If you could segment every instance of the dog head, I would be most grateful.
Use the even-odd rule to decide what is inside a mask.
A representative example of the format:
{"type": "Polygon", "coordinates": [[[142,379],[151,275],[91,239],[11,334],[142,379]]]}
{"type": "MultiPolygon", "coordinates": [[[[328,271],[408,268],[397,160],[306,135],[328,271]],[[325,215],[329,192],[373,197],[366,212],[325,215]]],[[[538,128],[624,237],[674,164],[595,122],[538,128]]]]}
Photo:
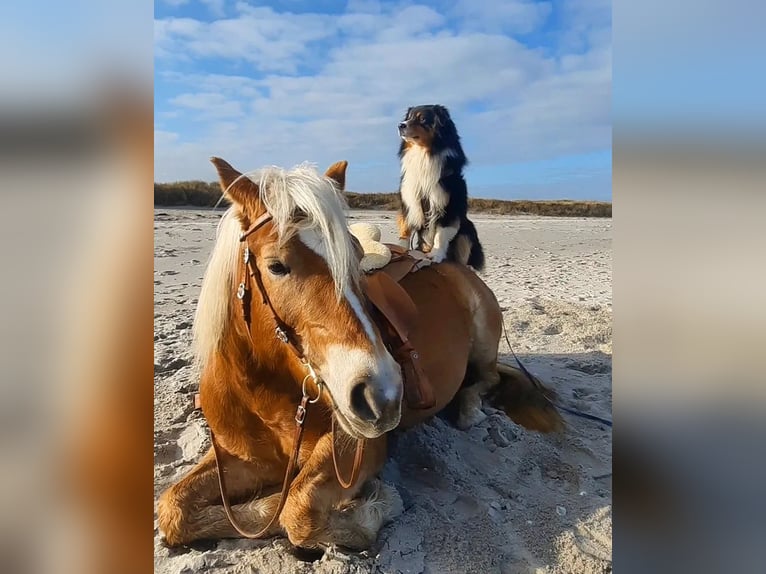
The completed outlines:
{"type": "Polygon", "coordinates": [[[442,105],[422,105],[408,108],[404,118],[398,125],[398,131],[400,136],[405,143],[421,146],[428,149],[443,147],[456,138],[456,129],[448,110],[442,105]]]}

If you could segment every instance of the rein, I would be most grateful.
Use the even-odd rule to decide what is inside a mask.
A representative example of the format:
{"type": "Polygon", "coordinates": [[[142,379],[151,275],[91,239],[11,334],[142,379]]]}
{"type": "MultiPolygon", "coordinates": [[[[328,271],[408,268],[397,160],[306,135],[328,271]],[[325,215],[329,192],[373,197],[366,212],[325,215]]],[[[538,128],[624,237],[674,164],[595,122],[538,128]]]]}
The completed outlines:
{"type": "MultiPolygon", "coordinates": [[[[240,526],[235,518],[229,501],[223,473],[221,450],[211,429],[210,434],[215,460],[220,492],[225,513],[233,528],[242,536],[248,538],[259,538],[265,535],[276,523],[286,503],[298,460],[303,436],[304,424],[308,411],[309,405],[317,403],[322,395],[323,383],[306,357],[301,348],[292,335],[292,330],[282,320],[274,308],[264,287],[261,276],[247,245],[244,249],[242,279],[237,290],[237,298],[241,301],[248,334],[251,338],[250,294],[251,290],[250,279],[254,279],[260,293],[263,304],[267,306],[276,324],[275,333],[276,338],[286,345],[306,368],[308,372],[302,381],[302,397],[296,410],[293,446],[285,474],[278,506],[268,524],[255,534],[240,526]],[[310,378],[318,389],[316,397],[312,398],[308,394],[306,384],[310,378]]],[[[336,423],[334,415],[332,421],[332,450],[333,464],[337,480],[344,489],[349,489],[356,483],[361,467],[365,443],[365,439],[357,439],[355,456],[349,481],[342,479],[335,451],[336,423]]],[[[240,242],[245,242],[250,235],[272,220],[272,216],[267,212],[257,218],[253,223],[240,237],[240,242]]]]}

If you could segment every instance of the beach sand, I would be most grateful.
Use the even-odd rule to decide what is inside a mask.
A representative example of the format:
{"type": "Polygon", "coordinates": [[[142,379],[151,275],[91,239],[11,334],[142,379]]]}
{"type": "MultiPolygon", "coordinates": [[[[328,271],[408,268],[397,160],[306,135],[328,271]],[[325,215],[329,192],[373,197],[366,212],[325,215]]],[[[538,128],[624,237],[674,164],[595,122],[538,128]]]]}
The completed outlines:
{"type": "MultiPolygon", "coordinates": [[[[563,414],[568,426],[562,435],[550,436],[526,431],[498,412],[486,407],[487,419],[468,431],[460,431],[439,418],[397,435],[381,478],[398,490],[405,512],[382,530],[375,548],[358,555],[329,550],[319,562],[301,562],[288,552],[286,540],[229,540],[180,549],[165,548],[155,525],[155,573],[222,572],[403,573],[611,573],[611,428],[596,422],[563,414]]],[[[488,260],[483,276],[502,307],[512,346],[526,367],[558,392],[561,404],[611,420],[612,299],[611,292],[611,219],[577,219],[473,215],[488,260]]],[[[192,396],[198,384],[191,367],[191,326],[202,277],[222,210],[155,209],[155,496],[188,471],[209,445],[203,417],[193,410],[192,396]]],[[[380,224],[385,241],[395,240],[395,216],[391,212],[350,212],[350,219],[380,224]]],[[[501,360],[512,362],[506,342],[500,342],[501,360]]]]}

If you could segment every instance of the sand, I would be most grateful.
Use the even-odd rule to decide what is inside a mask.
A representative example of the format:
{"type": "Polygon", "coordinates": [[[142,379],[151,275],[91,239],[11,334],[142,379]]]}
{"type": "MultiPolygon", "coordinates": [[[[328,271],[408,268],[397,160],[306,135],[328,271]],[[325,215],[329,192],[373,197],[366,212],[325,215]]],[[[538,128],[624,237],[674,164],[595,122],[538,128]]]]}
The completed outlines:
{"type": "MultiPolygon", "coordinates": [[[[396,434],[382,478],[398,491],[404,503],[404,514],[382,530],[375,548],[358,555],[329,550],[319,562],[301,562],[286,550],[286,541],[278,539],[263,541],[229,540],[170,550],[163,545],[155,525],[155,571],[162,573],[214,572],[251,573],[302,572],[333,573],[596,573],[611,572],[611,429],[598,423],[564,414],[568,426],[562,436],[548,436],[526,431],[495,410],[486,407],[487,419],[468,431],[460,431],[438,417],[415,429],[396,434]]],[[[611,219],[474,216],[488,258],[483,277],[500,301],[514,349],[526,366],[558,391],[562,404],[611,419],[612,302],[611,297],[611,219]]],[[[191,324],[204,269],[221,211],[174,209],[155,210],[155,495],[182,476],[209,446],[203,417],[192,409],[192,397],[198,383],[191,370],[191,324]]],[[[350,218],[380,224],[384,240],[394,240],[395,215],[385,212],[350,212],[350,218]]],[[[501,343],[501,357],[510,360],[506,343],[501,343]]]]}

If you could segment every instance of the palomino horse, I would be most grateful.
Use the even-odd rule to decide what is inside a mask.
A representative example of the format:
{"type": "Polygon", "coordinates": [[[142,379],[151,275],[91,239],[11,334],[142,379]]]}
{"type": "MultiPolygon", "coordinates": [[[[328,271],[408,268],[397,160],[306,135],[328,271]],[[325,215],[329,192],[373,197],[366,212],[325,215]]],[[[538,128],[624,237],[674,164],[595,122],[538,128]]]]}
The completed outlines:
{"type": "Polygon", "coordinates": [[[242,175],[222,159],[213,158],[223,190],[233,203],[220,222],[217,239],[204,279],[194,323],[195,353],[201,371],[200,399],[214,445],[193,470],[162,494],[158,503],[158,523],[168,545],[180,545],[200,539],[286,535],[295,546],[315,549],[331,544],[363,550],[373,543],[382,524],[400,511],[398,495],[375,478],[387,458],[386,433],[398,427],[408,428],[436,414],[457,396],[461,428],[481,418],[481,396],[490,391],[493,403],[523,425],[546,432],[560,427],[559,415],[542,396],[548,391],[496,360],[503,318],[494,294],[470,268],[453,263],[440,263],[406,276],[400,283],[418,307],[419,322],[410,337],[434,391],[435,404],[429,409],[413,410],[404,402],[401,370],[384,343],[363,288],[365,280],[358,270],[360,251],[347,229],[342,194],[347,162],[335,163],[324,176],[304,165],[289,171],[272,168],[242,175]],[[216,458],[222,469],[220,489],[216,458]],[[335,433],[335,420],[343,432],[335,433]]]}

